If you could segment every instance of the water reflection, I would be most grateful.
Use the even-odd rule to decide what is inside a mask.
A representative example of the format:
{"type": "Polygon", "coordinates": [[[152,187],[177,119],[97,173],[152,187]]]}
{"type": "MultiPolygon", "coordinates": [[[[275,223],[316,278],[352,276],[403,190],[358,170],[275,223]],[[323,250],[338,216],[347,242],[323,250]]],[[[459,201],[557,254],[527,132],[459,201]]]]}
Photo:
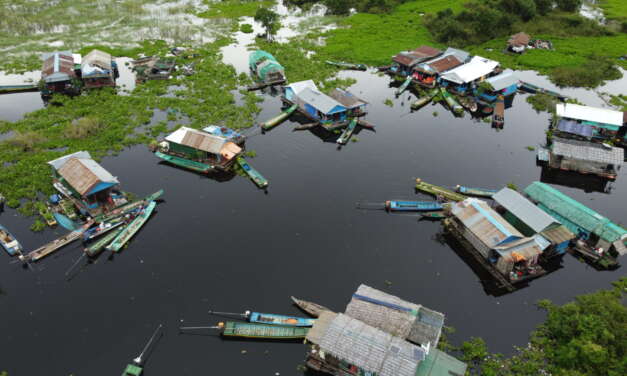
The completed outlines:
{"type": "Polygon", "coordinates": [[[579,189],[587,193],[595,192],[608,194],[611,193],[613,186],[613,182],[604,178],[592,175],[585,175],[575,172],[549,168],[545,165],[541,165],[540,181],[549,184],[572,188],[579,189]]]}

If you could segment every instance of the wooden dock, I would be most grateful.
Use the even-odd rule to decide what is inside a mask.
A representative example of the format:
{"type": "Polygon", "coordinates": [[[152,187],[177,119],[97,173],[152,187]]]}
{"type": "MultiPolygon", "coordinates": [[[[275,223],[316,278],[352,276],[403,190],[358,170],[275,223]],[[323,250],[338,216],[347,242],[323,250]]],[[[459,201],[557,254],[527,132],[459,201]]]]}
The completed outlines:
{"type": "Polygon", "coordinates": [[[28,262],[36,262],[48,256],[67,245],[81,238],[84,231],[88,228],[94,223],[92,219],[86,223],[80,229],[73,231],[38,248],[30,252],[25,255],[19,255],[21,261],[28,262]]]}

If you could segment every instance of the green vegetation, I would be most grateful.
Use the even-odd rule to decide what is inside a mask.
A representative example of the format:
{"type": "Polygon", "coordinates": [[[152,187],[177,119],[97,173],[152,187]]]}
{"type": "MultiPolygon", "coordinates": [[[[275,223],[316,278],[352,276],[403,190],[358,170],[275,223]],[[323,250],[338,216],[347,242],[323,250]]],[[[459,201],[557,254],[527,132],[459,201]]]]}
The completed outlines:
{"type": "Polygon", "coordinates": [[[627,111],[627,95],[620,94],[618,95],[611,95],[610,98],[611,98],[609,102],[611,105],[616,106],[619,110],[623,111],[627,111]]]}
{"type": "Polygon", "coordinates": [[[46,224],[39,219],[36,219],[34,223],[30,226],[30,230],[34,232],[39,232],[43,231],[46,227],[46,224]]]}
{"type": "Polygon", "coordinates": [[[354,8],[361,13],[387,13],[392,11],[400,4],[408,2],[408,0],[286,0],[287,4],[301,7],[306,9],[317,3],[323,3],[327,8],[329,13],[339,15],[345,15],[349,14],[350,10],[354,8]]]}
{"type": "Polygon", "coordinates": [[[241,32],[249,34],[254,32],[253,27],[251,24],[241,24],[240,29],[241,32]]]}
{"type": "Polygon", "coordinates": [[[269,42],[274,34],[281,28],[281,24],[279,20],[280,16],[269,8],[261,7],[257,9],[257,10],[254,16],[254,20],[259,23],[265,28],[266,32],[266,38],[269,42]]]}
{"type": "Polygon", "coordinates": [[[392,100],[388,98],[383,102],[386,106],[393,107],[394,104],[392,100]]]}
{"type": "Polygon", "coordinates": [[[601,0],[597,3],[603,11],[606,18],[612,20],[627,20],[627,3],[623,0],[601,0]]]}
{"type": "Polygon", "coordinates": [[[537,113],[544,112],[552,112],[555,110],[555,106],[558,100],[554,97],[543,93],[539,93],[533,95],[527,96],[526,100],[532,107],[537,113]]]}
{"type": "Polygon", "coordinates": [[[516,191],[519,191],[519,189],[517,185],[513,182],[508,182],[506,185],[506,187],[516,191]]]}
{"type": "Polygon", "coordinates": [[[526,146],[526,149],[529,151],[534,151],[537,149],[533,146],[526,146]]]}
{"type": "Polygon", "coordinates": [[[275,4],[275,0],[226,0],[218,1],[204,0],[204,2],[209,8],[208,10],[200,13],[198,15],[205,18],[213,18],[236,19],[240,17],[247,16],[251,17],[255,15],[255,13],[259,7],[269,7],[275,4]]]}
{"type": "Polygon", "coordinates": [[[490,354],[484,341],[478,337],[463,343],[460,348],[462,360],[469,364],[468,375],[503,376],[544,375],[584,376],[619,376],[627,374],[627,308],[623,302],[627,296],[627,278],[623,278],[614,283],[614,289],[600,291],[576,297],[574,301],[558,306],[547,300],[540,301],[537,306],[547,312],[547,317],[544,323],[531,333],[529,346],[516,349],[516,354],[508,359],[499,354],[490,354]]]}

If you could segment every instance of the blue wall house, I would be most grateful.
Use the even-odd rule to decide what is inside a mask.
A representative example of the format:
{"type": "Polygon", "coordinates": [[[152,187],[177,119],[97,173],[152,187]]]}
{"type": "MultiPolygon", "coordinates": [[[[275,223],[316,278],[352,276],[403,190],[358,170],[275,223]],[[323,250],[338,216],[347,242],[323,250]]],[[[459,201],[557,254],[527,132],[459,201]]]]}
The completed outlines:
{"type": "Polygon", "coordinates": [[[368,102],[358,97],[352,93],[348,91],[341,89],[337,88],[332,90],[329,96],[334,99],[342,105],[348,109],[349,116],[360,116],[366,114],[367,110],[366,109],[368,102]]]}
{"type": "Polygon", "coordinates": [[[344,106],[334,99],[319,91],[310,87],[306,87],[297,93],[294,97],[294,101],[302,111],[306,113],[309,117],[318,121],[324,124],[346,121],[348,117],[348,109],[344,106]]]}
{"type": "Polygon", "coordinates": [[[508,69],[501,73],[488,78],[481,84],[476,87],[473,91],[478,101],[483,102],[482,104],[488,105],[496,102],[499,96],[507,97],[516,93],[518,89],[519,81],[512,70],[508,69]]]}

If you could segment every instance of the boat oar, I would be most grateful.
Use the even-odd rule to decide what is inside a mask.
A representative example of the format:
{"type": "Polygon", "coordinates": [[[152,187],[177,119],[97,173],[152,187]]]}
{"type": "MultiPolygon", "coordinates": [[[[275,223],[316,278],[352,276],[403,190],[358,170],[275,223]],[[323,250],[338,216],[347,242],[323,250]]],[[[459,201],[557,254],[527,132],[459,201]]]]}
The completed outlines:
{"type": "Polygon", "coordinates": [[[369,202],[363,203],[357,202],[356,204],[356,208],[358,209],[371,210],[384,210],[385,208],[385,203],[375,203],[369,202]]]}
{"type": "Polygon", "coordinates": [[[83,253],[70,268],[66,271],[65,276],[67,277],[70,273],[86,255],[86,254],[84,251],[83,253]]]}
{"type": "Polygon", "coordinates": [[[212,329],[221,329],[224,327],[218,326],[199,326],[195,327],[179,327],[179,330],[195,330],[212,329]]]}
{"type": "Polygon", "coordinates": [[[242,313],[236,313],[224,312],[220,312],[209,310],[208,313],[211,314],[218,315],[235,316],[246,317],[250,314],[248,312],[242,313]]]}
{"type": "Polygon", "coordinates": [[[138,365],[141,365],[142,361],[142,358],[152,342],[155,338],[158,333],[161,329],[163,325],[161,323],[157,328],[148,342],[142,351],[139,356],[132,360],[138,365]]]}

